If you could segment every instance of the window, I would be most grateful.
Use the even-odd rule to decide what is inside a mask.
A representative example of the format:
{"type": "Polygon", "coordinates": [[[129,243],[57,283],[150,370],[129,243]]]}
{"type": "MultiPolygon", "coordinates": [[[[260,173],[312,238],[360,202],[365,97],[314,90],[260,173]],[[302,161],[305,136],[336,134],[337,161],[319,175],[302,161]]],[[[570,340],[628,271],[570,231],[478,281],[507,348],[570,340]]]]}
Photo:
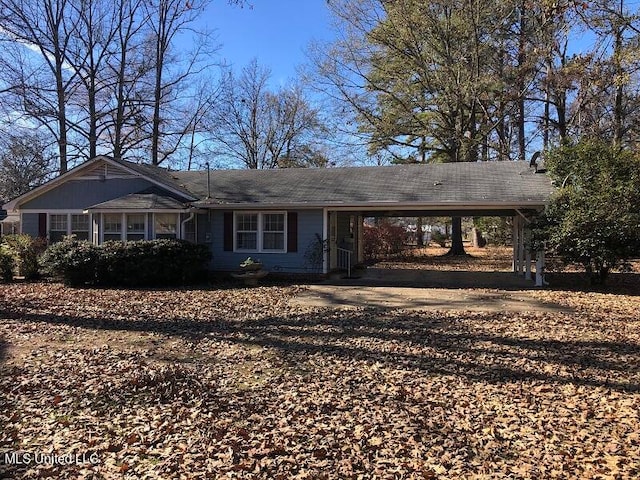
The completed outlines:
{"type": "Polygon", "coordinates": [[[168,213],[170,214],[154,214],[154,220],[155,238],[162,239],[177,239],[177,222],[178,218],[177,214],[168,213]]]}
{"type": "Polygon", "coordinates": [[[146,214],[126,214],[127,225],[127,229],[126,240],[129,241],[144,240],[145,238],[146,214]]]}
{"type": "Polygon", "coordinates": [[[50,242],[57,242],[62,240],[64,236],[68,235],[67,228],[67,221],[68,217],[67,214],[51,214],[49,217],[49,227],[50,233],[49,238],[50,242]]]}
{"type": "Polygon", "coordinates": [[[77,240],[89,240],[89,215],[83,214],[71,214],[71,234],[76,236],[77,240]]]}
{"type": "Polygon", "coordinates": [[[236,250],[258,251],[258,214],[237,214],[236,219],[236,250]]]}
{"type": "Polygon", "coordinates": [[[279,213],[275,214],[262,214],[263,226],[263,231],[262,235],[263,239],[262,248],[264,250],[268,250],[283,251],[284,249],[285,226],[284,214],[279,213]]]}
{"type": "Polygon", "coordinates": [[[115,214],[104,214],[103,231],[103,241],[116,240],[122,240],[122,215],[119,213],[115,214]]]}
{"type": "Polygon", "coordinates": [[[285,238],[286,234],[285,229],[286,222],[285,213],[269,213],[236,213],[235,218],[235,251],[267,252],[283,252],[286,250],[285,245],[285,238]]]}

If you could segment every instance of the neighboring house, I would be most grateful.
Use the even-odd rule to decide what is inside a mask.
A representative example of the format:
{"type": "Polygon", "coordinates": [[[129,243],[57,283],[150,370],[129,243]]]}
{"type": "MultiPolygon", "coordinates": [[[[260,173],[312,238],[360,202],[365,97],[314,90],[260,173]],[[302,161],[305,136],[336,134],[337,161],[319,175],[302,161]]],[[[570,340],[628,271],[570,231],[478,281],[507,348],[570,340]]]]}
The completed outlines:
{"type": "MultiPolygon", "coordinates": [[[[19,223],[21,232],[55,241],[70,233],[98,244],[108,240],[127,241],[160,238],[179,238],[208,245],[212,253],[212,270],[233,271],[248,256],[260,259],[268,270],[294,273],[317,271],[327,272],[339,266],[340,252],[349,251],[354,263],[362,259],[362,218],[372,216],[396,216],[503,215],[518,219],[543,208],[553,189],[550,179],[522,162],[493,162],[312,169],[176,171],[99,156],[7,203],[4,207],[19,223]],[[310,250],[321,248],[325,247],[321,265],[310,265],[310,250]]],[[[514,259],[524,263],[522,221],[516,221],[514,259]]]]}
{"type": "Polygon", "coordinates": [[[19,233],[20,232],[19,223],[19,216],[15,214],[8,216],[6,210],[0,209],[0,236],[19,233]]]}

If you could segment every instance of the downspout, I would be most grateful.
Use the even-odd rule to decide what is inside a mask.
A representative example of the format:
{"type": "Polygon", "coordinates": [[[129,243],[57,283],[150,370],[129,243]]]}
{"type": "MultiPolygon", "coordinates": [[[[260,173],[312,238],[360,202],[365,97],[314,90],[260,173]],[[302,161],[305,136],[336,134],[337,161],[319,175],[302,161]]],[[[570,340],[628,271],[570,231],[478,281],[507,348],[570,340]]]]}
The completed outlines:
{"type": "Polygon", "coordinates": [[[190,212],[190,215],[186,219],[181,222],[181,229],[180,233],[181,239],[185,240],[184,239],[184,232],[185,224],[190,221],[194,219],[195,215],[195,212],[190,212]]]}

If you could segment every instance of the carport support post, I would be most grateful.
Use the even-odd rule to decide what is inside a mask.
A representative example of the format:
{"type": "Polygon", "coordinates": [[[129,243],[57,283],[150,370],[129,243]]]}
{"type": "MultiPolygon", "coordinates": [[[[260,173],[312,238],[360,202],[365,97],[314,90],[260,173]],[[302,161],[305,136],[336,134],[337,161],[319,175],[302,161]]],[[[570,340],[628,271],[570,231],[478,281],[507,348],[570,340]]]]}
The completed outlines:
{"type": "Polygon", "coordinates": [[[545,259],[545,254],[544,250],[537,251],[536,272],[536,278],[535,285],[538,287],[542,287],[546,285],[544,277],[545,259]]]}
{"type": "Polygon", "coordinates": [[[531,233],[530,229],[526,229],[525,232],[525,277],[527,280],[531,280],[532,268],[531,270],[532,262],[532,255],[530,246],[531,240],[531,233]]]}
{"type": "Polygon", "coordinates": [[[513,256],[513,260],[512,264],[514,273],[518,273],[518,216],[514,216],[512,219],[512,236],[513,256]]]}
{"type": "Polygon", "coordinates": [[[523,274],[524,252],[524,244],[522,219],[518,216],[513,216],[513,241],[512,239],[513,246],[513,270],[515,274],[523,274]]]}
{"type": "Polygon", "coordinates": [[[523,276],[525,272],[525,245],[524,224],[524,220],[519,217],[518,220],[518,240],[519,238],[518,247],[518,273],[523,276]]]}

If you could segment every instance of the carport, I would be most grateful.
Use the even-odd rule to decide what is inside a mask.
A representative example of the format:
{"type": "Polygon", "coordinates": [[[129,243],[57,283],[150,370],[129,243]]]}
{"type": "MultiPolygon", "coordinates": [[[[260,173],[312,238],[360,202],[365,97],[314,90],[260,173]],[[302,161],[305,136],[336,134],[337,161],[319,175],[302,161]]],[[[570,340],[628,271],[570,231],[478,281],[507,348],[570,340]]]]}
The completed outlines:
{"type": "Polygon", "coordinates": [[[404,169],[393,168],[386,171],[382,168],[372,169],[372,176],[364,175],[354,178],[349,198],[345,197],[342,205],[335,205],[325,208],[325,237],[328,247],[325,263],[325,272],[346,268],[364,261],[363,236],[364,217],[457,217],[496,216],[512,218],[513,274],[531,280],[535,262],[535,286],[544,286],[545,251],[531,251],[529,223],[545,206],[554,188],[550,179],[542,170],[526,162],[480,162],[421,165],[409,165],[404,169]]]}

